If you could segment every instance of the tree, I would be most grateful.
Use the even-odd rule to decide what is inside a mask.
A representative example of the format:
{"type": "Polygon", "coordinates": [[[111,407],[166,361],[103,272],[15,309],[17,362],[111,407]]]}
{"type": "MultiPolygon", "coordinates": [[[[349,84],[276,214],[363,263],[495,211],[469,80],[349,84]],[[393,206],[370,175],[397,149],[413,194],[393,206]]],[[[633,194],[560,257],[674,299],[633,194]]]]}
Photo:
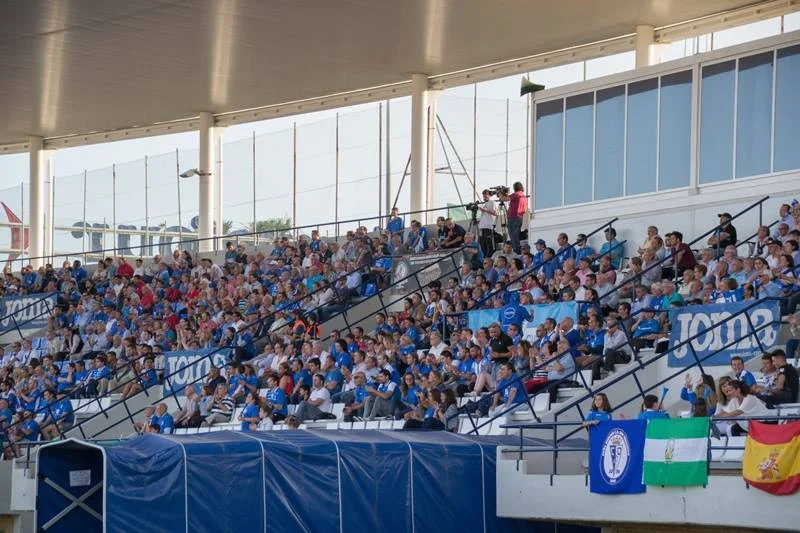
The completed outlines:
{"type": "MultiPolygon", "coordinates": [[[[257,221],[255,229],[258,233],[279,232],[288,229],[292,227],[292,220],[289,216],[285,218],[271,218],[257,221]]],[[[231,234],[235,222],[231,220],[225,220],[223,223],[223,235],[231,234]]],[[[246,231],[251,234],[254,231],[252,223],[251,223],[246,226],[246,231]]],[[[243,224],[238,225],[243,226],[243,224]]]]}

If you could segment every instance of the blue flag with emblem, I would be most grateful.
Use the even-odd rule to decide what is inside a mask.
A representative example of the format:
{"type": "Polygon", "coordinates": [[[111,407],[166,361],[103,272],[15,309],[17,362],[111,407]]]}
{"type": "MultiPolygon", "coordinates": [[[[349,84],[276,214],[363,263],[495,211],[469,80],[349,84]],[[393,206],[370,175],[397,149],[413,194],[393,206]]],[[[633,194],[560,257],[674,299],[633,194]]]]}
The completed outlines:
{"type": "Polygon", "coordinates": [[[643,480],[644,449],[647,420],[624,420],[622,421],[605,421],[590,427],[589,439],[590,443],[589,471],[591,492],[605,494],[628,493],[644,493],[646,489],[643,480]]]}

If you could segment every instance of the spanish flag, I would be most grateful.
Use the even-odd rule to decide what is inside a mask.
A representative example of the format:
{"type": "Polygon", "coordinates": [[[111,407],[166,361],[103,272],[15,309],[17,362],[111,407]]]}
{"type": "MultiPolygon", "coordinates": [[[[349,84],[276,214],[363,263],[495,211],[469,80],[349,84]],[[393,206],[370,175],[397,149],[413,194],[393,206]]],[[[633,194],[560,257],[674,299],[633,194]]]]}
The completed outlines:
{"type": "Polygon", "coordinates": [[[800,421],[779,425],[773,425],[752,421],[749,424],[749,434],[746,441],[743,463],[743,476],[747,483],[768,493],[779,495],[792,495],[800,489],[800,421]]]}

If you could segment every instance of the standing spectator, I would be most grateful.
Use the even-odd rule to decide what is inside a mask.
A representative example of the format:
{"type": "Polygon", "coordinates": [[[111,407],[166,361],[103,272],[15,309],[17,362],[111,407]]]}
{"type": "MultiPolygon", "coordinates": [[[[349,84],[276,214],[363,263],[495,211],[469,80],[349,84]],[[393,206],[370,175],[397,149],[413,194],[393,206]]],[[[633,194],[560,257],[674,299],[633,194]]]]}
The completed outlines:
{"type": "Polygon", "coordinates": [[[507,227],[513,250],[516,254],[521,254],[520,240],[521,241],[522,224],[524,216],[528,209],[528,200],[524,192],[524,188],[522,182],[515,182],[513,185],[513,192],[509,195],[501,194],[500,199],[508,203],[507,214],[507,227]]]}
{"type": "Polygon", "coordinates": [[[241,431],[246,432],[256,430],[260,422],[260,417],[259,413],[260,409],[260,399],[257,392],[251,392],[247,394],[244,408],[239,416],[239,420],[241,423],[241,431]]]}
{"type": "Polygon", "coordinates": [[[482,191],[483,203],[477,207],[482,213],[478,223],[478,227],[480,232],[479,242],[485,257],[490,257],[494,252],[495,245],[494,236],[494,228],[497,214],[496,210],[496,206],[491,193],[487,188],[482,191]]]}

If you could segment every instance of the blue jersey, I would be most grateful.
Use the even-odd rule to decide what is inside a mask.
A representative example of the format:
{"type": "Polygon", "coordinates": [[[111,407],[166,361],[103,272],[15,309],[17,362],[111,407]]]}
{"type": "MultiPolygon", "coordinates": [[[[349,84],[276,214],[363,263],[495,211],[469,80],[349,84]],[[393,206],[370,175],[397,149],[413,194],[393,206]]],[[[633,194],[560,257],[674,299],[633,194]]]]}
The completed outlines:
{"type": "Polygon", "coordinates": [[[30,434],[24,437],[22,440],[36,442],[39,438],[40,428],[38,423],[34,419],[30,419],[32,420],[23,422],[22,427],[26,432],[30,430],[30,434]]]}
{"type": "Polygon", "coordinates": [[[531,318],[530,312],[524,307],[516,303],[512,303],[500,309],[500,329],[502,329],[504,333],[508,333],[508,326],[512,325],[512,324],[518,327],[521,332],[522,330],[522,323],[526,321],[530,322],[531,318]]]}
{"type": "Polygon", "coordinates": [[[159,433],[166,434],[168,435],[173,433],[174,429],[174,422],[173,418],[169,413],[165,413],[165,414],[157,417],[156,422],[159,427],[159,433]]]}
{"type": "MultiPolygon", "coordinates": [[[[255,404],[249,404],[245,406],[242,412],[242,417],[246,419],[249,418],[258,418],[259,412],[259,405],[255,404]]],[[[245,432],[249,431],[249,426],[250,422],[243,420],[241,423],[241,431],[245,432]]]]}
{"type": "Polygon", "coordinates": [[[336,357],[336,367],[341,369],[342,367],[346,367],[351,370],[353,366],[352,359],[349,353],[345,352],[340,354],[336,357]]]}
{"type": "Polygon", "coordinates": [[[69,425],[72,425],[74,421],[74,414],[70,400],[67,397],[57,402],[51,407],[51,414],[54,419],[60,423],[65,423],[69,425]]]}
{"type": "Polygon", "coordinates": [[[662,411],[645,410],[639,413],[638,419],[663,419],[670,418],[668,414],[662,411]]]}
{"type": "Polygon", "coordinates": [[[288,415],[288,409],[285,391],[279,387],[276,388],[267,392],[266,397],[269,403],[272,404],[272,408],[274,413],[286,416],[288,415]]]}
{"type": "Polygon", "coordinates": [[[647,335],[658,333],[661,331],[661,326],[657,320],[653,319],[645,319],[640,321],[637,327],[633,333],[633,337],[636,338],[641,337],[647,335]]]}
{"type": "Polygon", "coordinates": [[[591,410],[587,415],[585,419],[586,422],[593,421],[607,421],[612,420],[612,415],[608,412],[596,410],[591,410]]]}
{"type": "Polygon", "coordinates": [[[408,388],[405,394],[402,394],[401,399],[403,402],[414,406],[418,405],[419,400],[417,396],[420,390],[419,386],[414,385],[414,386],[408,388]]]}
{"type": "Polygon", "coordinates": [[[354,403],[363,403],[369,396],[365,386],[360,386],[353,389],[354,395],[354,403]]]}
{"type": "Polygon", "coordinates": [[[303,369],[293,375],[293,379],[295,388],[299,387],[300,385],[304,384],[310,387],[312,383],[311,375],[307,370],[303,369]]]}
{"type": "Polygon", "coordinates": [[[511,390],[517,390],[511,403],[514,405],[520,404],[526,401],[527,394],[521,381],[514,376],[510,380],[501,379],[498,381],[496,389],[501,392],[503,403],[507,403],[509,399],[511,390]]]}

